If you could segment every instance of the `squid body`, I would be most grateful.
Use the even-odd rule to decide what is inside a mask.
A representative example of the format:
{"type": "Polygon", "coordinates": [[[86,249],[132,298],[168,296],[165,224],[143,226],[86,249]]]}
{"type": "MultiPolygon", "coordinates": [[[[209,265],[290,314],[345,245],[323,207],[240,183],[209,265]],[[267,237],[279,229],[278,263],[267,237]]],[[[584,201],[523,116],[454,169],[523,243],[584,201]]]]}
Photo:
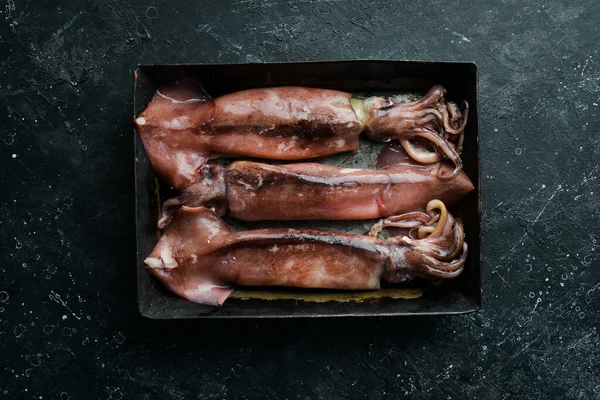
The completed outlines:
{"type": "Polygon", "coordinates": [[[360,220],[378,218],[413,211],[424,210],[429,200],[438,199],[450,206],[473,190],[473,184],[462,170],[454,179],[439,179],[438,171],[447,167],[441,163],[421,165],[408,157],[399,145],[385,147],[378,158],[378,169],[350,169],[315,163],[300,163],[276,165],[245,161],[237,161],[226,167],[215,165],[206,165],[196,179],[179,197],[165,201],[158,227],[163,229],[179,206],[206,206],[214,209],[218,215],[223,215],[228,208],[231,215],[244,221],[279,220],[360,220]]]}

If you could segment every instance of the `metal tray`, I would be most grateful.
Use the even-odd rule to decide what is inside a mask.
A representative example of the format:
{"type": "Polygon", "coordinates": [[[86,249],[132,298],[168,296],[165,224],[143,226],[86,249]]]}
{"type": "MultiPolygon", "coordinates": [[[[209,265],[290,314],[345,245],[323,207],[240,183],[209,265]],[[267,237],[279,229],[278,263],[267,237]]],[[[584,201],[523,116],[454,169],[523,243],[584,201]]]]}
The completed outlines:
{"type": "MultiPolygon", "coordinates": [[[[441,84],[446,87],[450,99],[458,101],[465,99],[469,102],[470,108],[462,156],[465,171],[476,189],[450,210],[464,222],[469,252],[465,268],[461,276],[436,286],[418,280],[408,285],[386,285],[379,291],[354,292],[276,288],[238,288],[221,308],[200,305],[180,298],[167,290],[147,272],[143,261],[155,245],[159,236],[156,221],[161,202],[173,194],[156,178],[138,135],[134,129],[136,205],[138,304],[140,312],[144,317],[159,319],[198,318],[263,318],[286,317],[376,316],[437,315],[475,312],[481,307],[480,241],[481,217],[480,179],[478,133],[478,107],[477,67],[474,63],[451,62],[358,60],[349,61],[219,64],[139,65],[134,74],[133,103],[134,118],[145,108],[159,85],[187,77],[198,79],[212,97],[244,89],[260,87],[294,85],[335,89],[355,93],[403,93],[409,98],[419,97],[435,84],[441,84]]],[[[297,227],[308,226],[363,233],[373,221],[246,223],[226,218],[235,230],[275,226],[297,227]]],[[[322,162],[359,168],[372,168],[381,145],[362,138],[359,151],[321,158],[322,162]]]]}

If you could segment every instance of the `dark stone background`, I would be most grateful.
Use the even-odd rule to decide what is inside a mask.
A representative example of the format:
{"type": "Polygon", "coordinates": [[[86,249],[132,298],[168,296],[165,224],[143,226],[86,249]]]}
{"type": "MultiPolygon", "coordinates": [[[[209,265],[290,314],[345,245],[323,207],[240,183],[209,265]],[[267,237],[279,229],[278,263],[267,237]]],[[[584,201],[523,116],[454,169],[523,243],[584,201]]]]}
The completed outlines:
{"type": "Polygon", "coordinates": [[[229,398],[302,399],[364,398],[459,399],[600,399],[600,284],[599,177],[600,31],[600,2],[540,0],[392,2],[388,1],[250,0],[215,2],[105,1],[101,2],[1,0],[0,11],[0,246],[0,397],[20,399],[140,399],[229,398]],[[357,58],[472,60],[480,66],[480,135],[482,156],[484,309],[478,314],[452,317],[326,320],[154,322],[141,319],[136,310],[133,173],[131,107],[132,72],[137,63],[214,62],[344,59],[357,58]]]}

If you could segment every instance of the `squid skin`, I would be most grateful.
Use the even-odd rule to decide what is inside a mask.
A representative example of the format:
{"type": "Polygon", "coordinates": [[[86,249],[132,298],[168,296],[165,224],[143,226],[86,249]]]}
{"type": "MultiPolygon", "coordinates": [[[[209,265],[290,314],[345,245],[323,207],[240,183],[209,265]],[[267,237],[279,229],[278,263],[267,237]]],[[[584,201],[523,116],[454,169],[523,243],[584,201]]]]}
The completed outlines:
{"type": "Polygon", "coordinates": [[[244,90],[211,99],[197,81],[186,79],[158,88],[149,106],[133,121],[154,169],[161,178],[180,192],[193,181],[209,158],[221,156],[244,156],[278,160],[303,160],[358,149],[360,132],[366,131],[372,139],[380,141],[399,140],[412,158],[423,163],[435,163],[446,157],[455,164],[455,170],[445,178],[451,179],[460,171],[460,150],[468,109],[465,102],[462,112],[454,103],[445,101],[445,89],[439,85],[432,88],[422,100],[409,103],[399,103],[380,97],[361,99],[355,98],[349,93],[332,90],[301,87],[279,87],[244,90]],[[425,149],[412,143],[413,139],[427,142],[434,150],[425,149]]]}
{"type": "Polygon", "coordinates": [[[403,282],[420,277],[431,279],[456,277],[462,272],[467,253],[462,224],[447,213],[444,204],[434,199],[428,206],[427,213],[413,212],[380,221],[374,225],[368,235],[361,235],[322,230],[266,229],[233,233],[227,225],[210,210],[204,207],[182,207],[159,240],[155,248],[145,261],[149,271],[174,293],[186,299],[207,305],[220,306],[234,290],[235,285],[258,286],[280,286],[312,288],[356,290],[379,289],[381,278],[391,282],[403,282]],[[408,234],[383,240],[376,237],[380,230],[390,226],[409,230],[408,234]]]}
{"type": "Polygon", "coordinates": [[[228,208],[231,215],[244,221],[279,220],[361,220],[378,218],[418,210],[424,210],[429,200],[436,197],[450,207],[475,188],[462,170],[454,179],[446,180],[438,178],[438,169],[450,169],[441,163],[424,165],[415,162],[405,154],[400,145],[388,145],[380,154],[377,170],[341,168],[317,163],[302,163],[282,165],[273,165],[244,161],[234,162],[226,168],[215,165],[207,165],[197,181],[177,198],[166,200],[158,226],[164,228],[173,214],[180,205],[212,207],[218,215],[224,215],[228,208]]]}

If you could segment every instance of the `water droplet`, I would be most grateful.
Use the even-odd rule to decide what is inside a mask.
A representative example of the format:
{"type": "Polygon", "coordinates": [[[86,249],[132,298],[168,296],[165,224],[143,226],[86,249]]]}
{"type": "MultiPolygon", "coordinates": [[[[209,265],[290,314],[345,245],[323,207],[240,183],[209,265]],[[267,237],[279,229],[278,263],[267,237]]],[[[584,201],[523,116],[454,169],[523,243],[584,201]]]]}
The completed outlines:
{"type": "Polygon", "coordinates": [[[158,11],[156,7],[151,6],[147,8],[145,13],[148,19],[154,19],[158,18],[158,11]]]}
{"type": "Polygon", "coordinates": [[[13,330],[14,333],[16,338],[18,338],[22,336],[25,331],[25,326],[22,324],[18,324],[13,330]]]}
{"type": "Polygon", "coordinates": [[[11,145],[14,143],[14,138],[15,138],[14,134],[10,134],[6,136],[5,135],[4,142],[5,144],[10,146],[11,145]]]}
{"type": "Polygon", "coordinates": [[[122,333],[118,332],[113,336],[113,339],[119,344],[123,344],[125,342],[125,338],[122,333]]]}

